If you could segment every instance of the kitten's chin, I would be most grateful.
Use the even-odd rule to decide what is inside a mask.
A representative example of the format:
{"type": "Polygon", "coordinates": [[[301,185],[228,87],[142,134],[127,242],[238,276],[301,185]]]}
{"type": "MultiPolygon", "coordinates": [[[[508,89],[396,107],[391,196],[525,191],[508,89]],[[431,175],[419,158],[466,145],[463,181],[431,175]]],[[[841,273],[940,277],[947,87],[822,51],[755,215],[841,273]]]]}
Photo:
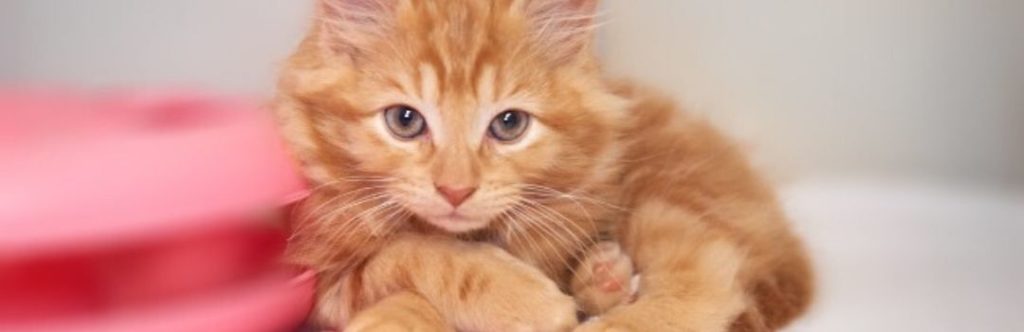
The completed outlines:
{"type": "Polygon", "coordinates": [[[450,215],[426,218],[425,218],[429,223],[450,233],[465,233],[481,229],[486,227],[488,223],[487,219],[477,219],[469,218],[455,214],[450,215]]]}

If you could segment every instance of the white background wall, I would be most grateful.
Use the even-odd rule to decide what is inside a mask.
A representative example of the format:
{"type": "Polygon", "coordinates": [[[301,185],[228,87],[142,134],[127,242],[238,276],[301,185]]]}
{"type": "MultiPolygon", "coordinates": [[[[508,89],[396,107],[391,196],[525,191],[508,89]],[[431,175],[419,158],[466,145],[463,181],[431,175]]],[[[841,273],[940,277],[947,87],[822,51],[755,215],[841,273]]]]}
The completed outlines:
{"type": "Polygon", "coordinates": [[[785,176],[814,174],[859,173],[937,178],[947,181],[1024,184],[1024,64],[1024,0],[824,0],[762,1],[718,0],[647,0],[643,1],[607,1],[607,38],[604,49],[611,71],[641,77],[684,98],[692,109],[709,114],[741,136],[775,173],[785,176]]]}
{"type": "Polygon", "coordinates": [[[27,0],[0,0],[0,80],[9,82],[64,82],[74,86],[109,87],[140,85],[166,85],[210,88],[232,92],[269,94],[272,88],[277,65],[297,43],[306,26],[312,2],[304,0],[27,0]]]}
{"type": "MultiPolygon", "coordinates": [[[[642,78],[682,98],[691,109],[707,113],[745,140],[765,166],[781,177],[861,173],[936,178],[953,181],[1024,185],[1024,98],[1024,0],[810,0],[776,1],[701,0],[608,0],[603,49],[612,72],[642,78]]],[[[276,64],[285,56],[304,30],[312,0],[195,0],[167,1],[107,0],[1,0],[0,11],[0,82],[59,82],[83,86],[184,85],[266,95],[271,91],[276,64]]]]}

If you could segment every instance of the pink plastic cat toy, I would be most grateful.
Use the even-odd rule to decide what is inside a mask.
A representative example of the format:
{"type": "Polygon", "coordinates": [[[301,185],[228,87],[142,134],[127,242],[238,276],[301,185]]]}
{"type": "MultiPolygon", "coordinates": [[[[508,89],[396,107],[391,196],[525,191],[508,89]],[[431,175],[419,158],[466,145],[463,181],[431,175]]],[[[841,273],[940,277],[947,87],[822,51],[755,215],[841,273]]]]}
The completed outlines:
{"type": "Polygon", "coordinates": [[[0,331],[281,331],[299,326],[311,307],[314,279],[312,273],[290,269],[277,263],[285,238],[283,227],[264,221],[268,212],[281,211],[307,193],[266,114],[248,102],[186,93],[125,92],[99,95],[49,91],[0,90],[0,331]]]}

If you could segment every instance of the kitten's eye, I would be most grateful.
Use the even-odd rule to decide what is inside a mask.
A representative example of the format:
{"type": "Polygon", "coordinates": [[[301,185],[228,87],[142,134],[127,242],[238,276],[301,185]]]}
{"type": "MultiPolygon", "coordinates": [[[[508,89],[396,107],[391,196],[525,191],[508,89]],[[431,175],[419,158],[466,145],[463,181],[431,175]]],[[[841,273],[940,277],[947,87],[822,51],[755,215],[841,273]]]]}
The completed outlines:
{"type": "Polygon", "coordinates": [[[426,121],[420,113],[412,107],[405,105],[394,105],[386,108],[383,113],[387,127],[396,137],[405,140],[413,139],[423,134],[426,130],[426,121]]]}
{"type": "Polygon", "coordinates": [[[530,115],[525,112],[517,110],[508,110],[501,113],[492,120],[489,130],[491,136],[500,141],[510,143],[515,141],[522,137],[525,132],[528,128],[530,123],[530,115]]]}

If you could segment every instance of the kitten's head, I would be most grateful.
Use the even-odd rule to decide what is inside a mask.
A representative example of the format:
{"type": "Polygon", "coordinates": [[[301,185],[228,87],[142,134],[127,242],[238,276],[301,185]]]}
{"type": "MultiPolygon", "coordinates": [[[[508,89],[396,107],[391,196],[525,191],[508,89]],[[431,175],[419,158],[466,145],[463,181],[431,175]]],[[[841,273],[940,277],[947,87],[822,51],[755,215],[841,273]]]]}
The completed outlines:
{"type": "Polygon", "coordinates": [[[625,103],[606,89],[590,50],[596,0],[319,0],[317,22],[284,73],[281,87],[285,102],[286,129],[316,184],[361,182],[364,190],[359,194],[380,204],[394,205],[444,230],[455,233],[481,229],[513,209],[536,209],[542,198],[590,189],[611,177],[616,152],[617,129],[625,103]]]}

